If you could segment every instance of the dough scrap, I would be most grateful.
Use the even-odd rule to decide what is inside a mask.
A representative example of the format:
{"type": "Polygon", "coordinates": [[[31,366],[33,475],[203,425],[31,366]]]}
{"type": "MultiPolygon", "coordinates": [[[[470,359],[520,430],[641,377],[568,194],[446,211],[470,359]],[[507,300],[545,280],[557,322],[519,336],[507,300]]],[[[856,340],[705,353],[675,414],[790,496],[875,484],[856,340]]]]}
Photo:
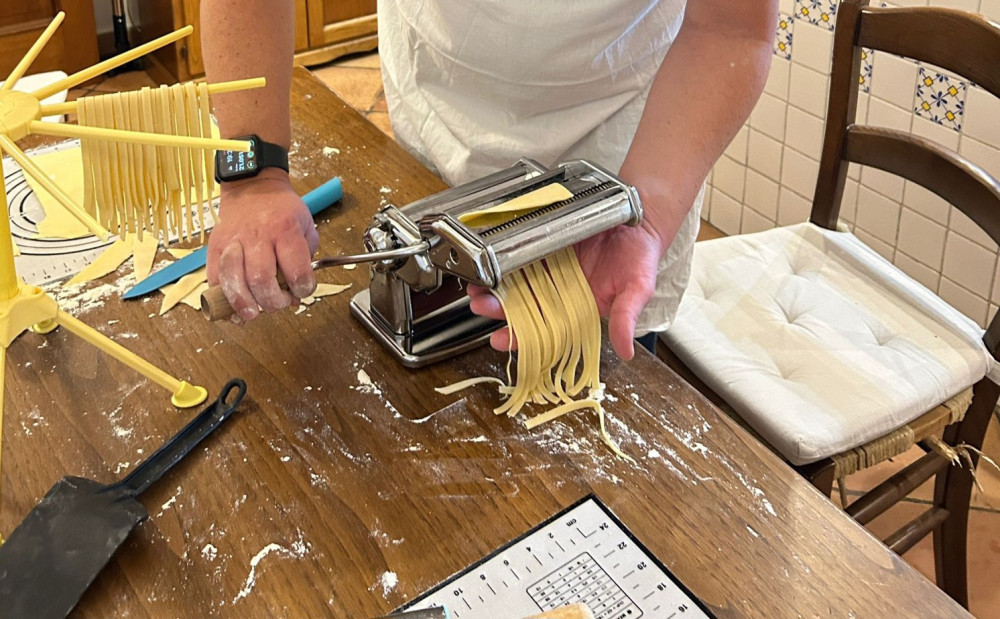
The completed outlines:
{"type": "Polygon", "coordinates": [[[151,273],[159,243],[158,239],[153,235],[145,235],[141,241],[137,237],[132,237],[133,257],[133,270],[136,282],[144,280],[151,273]]]}
{"type": "Polygon", "coordinates": [[[205,281],[200,284],[191,292],[182,298],[181,298],[179,302],[200,311],[202,305],[201,301],[203,292],[209,288],[209,284],[205,281]]]}
{"type": "Polygon", "coordinates": [[[543,187],[517,197],[490,208],[464,213],[458,216],[458,220],[470,227],[493,227],[504,223],[514,218],[538,209],[573,197],[573,193],[559,183],[551,183],[543,187]]]}
{"type": "Polygon", "coordinates": [[[190,295],[204,283],[207,281],[207,271],[205,267],[199,269],[182,277],[175,283],[161,289],[164,295],[159,312],[161,316],[178,304],[186,297],[190,295]]]}
{"type": "Polygon", "coordinates": [[[324,297],[338,294],[352,287],[352,284],[339,285],[339,284],[318,283],[316,289],[312,295],[300,299],[300,304],[294,315],[299,315],[307,310],[309,306],[316,302],[317,299],[324,297]]]}
{"type": "Polygon", "coordinates": [[[131,240],[118,238],[111,245],[92,262],[70,279],[65,285],[70,286],[90,281],[104,276],[118,269],[132,254],[133,250],[131,240]]]}
{"type": "Polygon", "coordinates": [[[435,392],[445,395],[449,395],[465,389],[472,386],[489,382],[497,384],[501,386],[506,386],[504,382],[498,378],[490,376],[484,376],[482,377],[475,377],[464,380],[442,387],[434,388],[435,392]]]}
{"type": "Polygon", "coordinates": [[[342,285],[338,284],[318,283],[316,289],[310,297],[317,298],[338,294],[352,287],[352,284],[346,284],[342,285]]]}
{"type": "Polygon", "coordinates": [[[166,251],[175,259],[178,260],[183,258],[189,255],[195,251],[195,249],[171,248],[166,251]]]}

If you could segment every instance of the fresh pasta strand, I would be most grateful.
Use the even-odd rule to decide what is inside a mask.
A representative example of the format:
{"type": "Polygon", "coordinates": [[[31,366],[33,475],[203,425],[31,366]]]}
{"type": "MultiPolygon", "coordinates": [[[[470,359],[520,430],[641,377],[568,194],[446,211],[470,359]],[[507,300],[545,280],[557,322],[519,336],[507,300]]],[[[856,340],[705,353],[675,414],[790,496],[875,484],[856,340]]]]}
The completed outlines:
{"type": "MultiPolygon", "coordinates": [[[[203,148],[203,155],[207,188],[207,198],[211,206],[214,226],[220,222],[220,212],[217,204],[212,201],[211,197],[214,193],[215,187],[215,161],[214,152],[203,148]]],[[[199,104],[199,112],[201,123],[201,133],[203,137],[212,137],[212,124],[209,93],[209,83],[199,83],[197,95],[199,104]]]]}
{"type": "MultiPolygon", "coordinates": [[[[104,226],[122,236],[131,231],[141,240],[143,234],[192,240],[197,226],[199,236],[204,240],[205,220],[202,205],[214,195],[214,150],[205,148],[173,147],[111,141],[87,137],[80,140],[84,161],[84,209],[104,226]]],[[[213,138],[208,85],[189,83],[81,98],[78,105],[79,123],[90,127],[204,138],[213,138]]],[[[218,221],[216,210],[212,216],[218,221]]]]}
{"type": "MultiPolygon", "coordinates": [[[[194,203],[191,208],[196,209],[200,240],[204,244],[205,236],[205,230],[204,211],[202,207],[204,200],[203,158],[200,153],[194,149],[187,149],[191,157],[192,183],[194,190],[194,203]]],[[[202,135],[202,127],[200,119],[200,107],[198,103],[197,86],[190,82],[185,85],[184,95],[186,100],[189,135],[196,137],[207,137],[202,135]]]]}
{"type": "MultiPolygon", "coordinates": [[[[516,338],[518,345],[515,381],[500,387],[500,393],[509,397],[493,411],[515,417],[529,403],[556,405],[547,411],[527,419],[524,426],[531,429],[574,411],[588,409],[595,411],[599,420],[599,432],[603,442],[618,456],[634,463],[633,459],[623,452],[607,431],[601,397],[603,386],[600,381],[601,322],[594,297],[572,248],[566,248],[503,279],[495,292],[506,315],[512,341],[516,338]],[[586,389],[589,395],[585,398],[573,399],[586,389]]],[[[492,376],[470,379],[439,389],[439,393],[451,393],[485,382],[502,382],[492,376]]],[[[508,366],[508,383],[511,375],[508,366]]]]}

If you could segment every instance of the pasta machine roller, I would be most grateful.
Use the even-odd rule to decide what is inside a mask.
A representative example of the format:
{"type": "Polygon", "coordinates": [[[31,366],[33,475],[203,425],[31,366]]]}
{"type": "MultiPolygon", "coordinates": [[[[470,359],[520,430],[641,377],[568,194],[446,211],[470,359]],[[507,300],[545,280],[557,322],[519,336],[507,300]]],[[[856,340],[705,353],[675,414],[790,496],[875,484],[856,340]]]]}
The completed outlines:
{"type": "Polygon", "coordinates": [[[351,301],[351,311],[405,366],[418,367],[461,353],[485,342],[503,323],[471,313],[465,287],[467,283],[492,288],[526,265],[618,225],[639,225],[643,214],[637,191],[603,168],[581,159],[562,163],[550,170],[530,159],[522,159],[514,166],[403,206],[387,205],[374,216],[363,239],[370,252],[393,252],[396,257],[371,263],[369,288],[357,294],[351,301]],[[491,227],[475,227],[461,222],[461,216],[500,205],[557,182],[572,196],[535,209],[491,227]]]}

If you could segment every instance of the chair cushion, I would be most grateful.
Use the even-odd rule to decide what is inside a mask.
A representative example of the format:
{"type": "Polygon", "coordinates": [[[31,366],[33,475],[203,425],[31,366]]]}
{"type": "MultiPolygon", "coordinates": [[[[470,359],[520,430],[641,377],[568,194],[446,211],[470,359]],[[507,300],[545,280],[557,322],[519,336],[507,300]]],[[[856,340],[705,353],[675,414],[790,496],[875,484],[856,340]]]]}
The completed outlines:
{"type": "Polygon", "coordinates": [[[982,378],[994,363],[982,341],[983,329],[849,234],[805,224],[697,243],[690,282],[675,320],[662,339],[712,390],[727,401],[745,421],[793,464],[805,464],[860,446],[908,423],[982,378]]]}

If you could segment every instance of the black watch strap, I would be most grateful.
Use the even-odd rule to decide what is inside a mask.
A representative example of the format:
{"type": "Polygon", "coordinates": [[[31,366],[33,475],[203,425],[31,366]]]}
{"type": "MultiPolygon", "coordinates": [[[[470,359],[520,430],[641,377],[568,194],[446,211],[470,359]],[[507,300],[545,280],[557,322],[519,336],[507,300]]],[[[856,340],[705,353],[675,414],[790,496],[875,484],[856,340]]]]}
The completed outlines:
{"type": "Polygon", "coordinates": [[[288,151],[280,145],[263,141],[258,138],[257,143],[258,150],[257,154],[258,164],[258,170],[269,167],[277,167],[287,172],[289,171],[288,158],[288,151]]]}
{"type": "Polygon", "coordinates": [[[288,153],[286,149],[279,145],[261,140],[258,135],[245,135],[233,139],[252,142],[250,152],[231,151],[221,150],[216,152],[215,179],[220,183],[239,180],[256,176],[263,168],[276,167],[288,172],[288,153]]]}

